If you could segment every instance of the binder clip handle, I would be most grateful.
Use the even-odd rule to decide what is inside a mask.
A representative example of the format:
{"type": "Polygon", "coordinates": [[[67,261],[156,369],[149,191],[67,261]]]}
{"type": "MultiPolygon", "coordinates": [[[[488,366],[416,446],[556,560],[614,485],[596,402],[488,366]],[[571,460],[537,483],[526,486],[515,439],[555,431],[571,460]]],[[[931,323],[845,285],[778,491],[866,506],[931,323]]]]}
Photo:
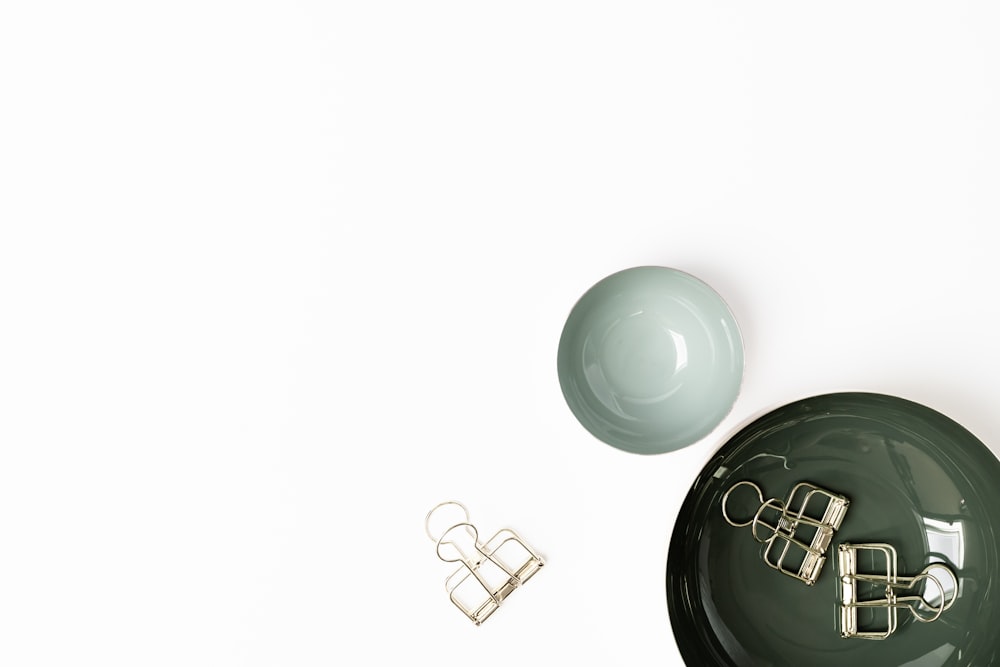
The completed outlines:
{"type": "Polygon", "coordinates": [[[762,489],[753,482],[744,480],[732,485],[723,496],[722,501],[722,511],[725,521],[730,525],[734,527],[746,527],[758,521],[761,512],[767,505],[764,501],[762,489]],[[733,520],[728,513],[727,508],[727,504],[730,496],[736,489],[743,485],[751,486],[756,492],[758,499],[761,505],[757,512],[747,521],[741,523],[733,520]]]}
{"type": "Polygon", "coordinates": [[[438,543],[450,529],[458,524],[470,525],[470,516],[466,507],[461,503],[457,501],[445,501],[433,507],[425,516],[425,531],[429,539],[433,542],[438,543]],[[448,506],[455,506],[459,508],[464,515],[464,520],[456,522],[451,522],[439,538],[432,533],[431,526],[431,519],[433,515],[443,508],[448,506]]]}
{"type": "Polygon", "coordinates": [[[915,589],[920,581],[930,582],[933,586],[933,593],[929,596],[925,585],[923,595],[908,596],[904,598],[896,598],[900,601],[913,602],[916,604],[909,605],[910,611],[915,620],[925,623],[933,622],[939,618],[943,612],[949,609],[954,603],[957,597],[958,582],[956,577],[952,571],[941,563],[932,563],[911,579],[909,587],[915,589]],[[942,572],[950,578],[953,585],[951,589],[952,593],[950,597],[940,575],[936,572],[942,572]],[[917,610],[922,607],[927,607],[932,613],[928,616],[923,615],[917,610]],[[934,605],[928,598],[935,599],[935,594],[939,594],[940,605],[934,605]]]}
{"type": "Polygon", "coordinates": [[[467,522],[463,522],[454,525],[446,530],[436,541],[436,552],[439,558],[445,562],[460,562],[467,563],[471,565],[478,565],[479,559],[472,559],[459,545],[457,541],[458,537],[457,535],[447,539],[454,532],[459,529],[464,528],[469,537],[474,548],[478,550],[480,546],[478,530],[473,524],[467,522]],[[447,556],[442,551],[442,547],[450,547],[459,555],[455,556],[447,556]]]}
{"type": "MultiPolygon", "coordinates": [[[[911,596],[897,597],[896,601],[907,607],[915,620],[924,623],[929,623],[938,619],[945,609],[944,603],[939,607],[933,607],[920,595],[913,595],[911,596]],[[922,615],[918,610],[922,604],[929,606],[933,613],[929,616],[922,615]]],[[[927,581],[933,584],[937,588],[940,593],[942,602],[945,600],[945,592],[944,587],[938,579],[931,575],[922,573],[913,577],[910,583],[911,587],[915,587],[921,581],[927,581]]]]}

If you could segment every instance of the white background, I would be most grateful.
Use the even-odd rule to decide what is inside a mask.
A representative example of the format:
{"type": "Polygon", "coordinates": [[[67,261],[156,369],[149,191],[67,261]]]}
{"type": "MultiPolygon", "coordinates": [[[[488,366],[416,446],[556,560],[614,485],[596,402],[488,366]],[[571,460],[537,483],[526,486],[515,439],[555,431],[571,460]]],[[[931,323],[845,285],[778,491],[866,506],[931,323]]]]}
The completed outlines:
{"type": "Polygon", "coordinates": [[[681,664],[667,617],[663,578],[670,531],[684,494],[702,464],[737,426],[785,402],[822,392],[865,389],[915,399],[952,416],[1000,452],[997,224],[1000,219],[1000,6],[986,2],[532,2],[5,2],[0,8],[0,664],[14,666],[469,664],[681,664]],[[696,274],[724,295],[742,326],[747,357],[744,387],[732,413],[712,435],[686,450],[653,458],[625,454],[599,443],[575,421],[561,397],[554,363],[562,323],[576,299],[603,275],[639,264],[669,265],[696,274]],[[435,502],[464,500],[484,534],[512,526],[548,558],[548,566],[479,629],[447,602],[442,583],[449,571],[423,533],[423,515],[435,502]]]}

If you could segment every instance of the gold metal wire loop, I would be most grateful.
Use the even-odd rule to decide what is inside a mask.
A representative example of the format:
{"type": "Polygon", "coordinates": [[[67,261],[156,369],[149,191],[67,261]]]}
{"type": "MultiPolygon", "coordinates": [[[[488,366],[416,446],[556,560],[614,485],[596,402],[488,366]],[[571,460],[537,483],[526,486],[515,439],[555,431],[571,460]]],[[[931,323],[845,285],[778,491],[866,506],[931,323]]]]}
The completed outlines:
{"type": "Polygon", "coordinates": [[[760,510],[750,519],[743,523],[736,522],[730,517],[727,511],[727,504],[730,496],[737,487],[745,485],[752,487],[756,492],[759,502],[764,504],[764,501],[762,489],[753,482],[747,480],[743,480],[731,486],[722,497],[722,510],[723,516],[727,523],[734,527],[745,527],[750,525],[757,520],[760,510]]]}

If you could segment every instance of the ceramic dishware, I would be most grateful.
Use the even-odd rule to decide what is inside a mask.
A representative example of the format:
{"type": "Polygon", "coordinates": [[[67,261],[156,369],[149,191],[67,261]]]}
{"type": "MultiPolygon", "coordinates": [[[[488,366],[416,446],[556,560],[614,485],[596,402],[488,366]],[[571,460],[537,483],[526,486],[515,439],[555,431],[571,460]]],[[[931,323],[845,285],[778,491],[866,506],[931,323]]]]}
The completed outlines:
{"type": "MultiPolygon", "coordinates": [[[[666,574],[666,591],[671,624],[680,651],[689,666],[839,667],[846,665],[893,667],[976,667],[1000,664],[1000,475],[1000,462],[982,442],[960,425],[932,409],[901,398],[877,394],[845,393],[812,397],[781,407],[747,425],[727,441],[698,475],[681,508],[670,543],[666,574]],[[934,562],[942,564],[957,577],[958,589],[948,611],[933,623],[917,623],[910,613],[900,613],[899,627],[884,642],[841,638],[838,566],[828,563],[813,587],[769,569],[761,559],[761,544],[725,521],[720,506],[725,492],[741,480],[752,480],[762,488],[780,492],[804,480],[836,490],[850,500],[850,509],[830,546],[835,562],[838,544],[886,543],[898,553],[898,572],[915,574],[934,562]]],[[[751,516],[760,503],[755,492],[731,495],[729,513],[751,516]]],[[[860,621],[875,627],[886,623],[867,608],[860,621]]],[[[879,563],[866,555],[864,572],[878,570],[879,563]]],[[[940,597],[933,586],[923,585],[921,596],[940,597]]]]}
{"type": "Polygon", "coordinates": [[[698,278],[672,268],[647,266],[627,269],[604,278],[588,290],[574,306],[564,326],[558,349],[558,375],[565,400],[580,423],[597,438],[619,449],[640,454],[660,454],[694,444],[712,431],[729,413],[740,389],[744,363],[742,338],[734,316],[719,294],[698,278]]]}

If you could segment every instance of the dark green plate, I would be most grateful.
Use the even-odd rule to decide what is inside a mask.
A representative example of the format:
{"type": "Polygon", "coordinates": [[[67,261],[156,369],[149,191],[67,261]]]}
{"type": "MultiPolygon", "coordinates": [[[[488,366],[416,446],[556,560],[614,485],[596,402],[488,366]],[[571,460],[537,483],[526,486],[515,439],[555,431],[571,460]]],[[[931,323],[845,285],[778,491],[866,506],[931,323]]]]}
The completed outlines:
{"type": "MultiPolygon", "coordinates": [[[[976,437],[947,417],[922,405],[882,394],[844,393],[813,397],[781,407],[750,424],[729,440],[701,472],[683,503],[671,540],[666,575],[668,605],[675,638],[687,666],[841,667],[987,667],[1000,664],[1000,462],[976,437]],[[899,610],[899,629],[884,642],[840,637],[836,546],[841,543],[887,542],[898,550],[900,575],[915,575],[930,562],[946,562],[961,582],[953,606],[932,624],[917,624],[906,610],[899,610]],[[784,500],[794,484],[805,480],[847,496],[852,503],[828,553],[828,560],[816,584],[811,587],[767,567],[761,559],[762,545],[753,540],[750,528],[733,528],[722,517],[720,500],[728,488],[740,480],[753,480],[767,496],[784,500]]],[[[732,495],[731,514],[746,518],[758,504],[751,489],[741,496],[732,495]]]]}

